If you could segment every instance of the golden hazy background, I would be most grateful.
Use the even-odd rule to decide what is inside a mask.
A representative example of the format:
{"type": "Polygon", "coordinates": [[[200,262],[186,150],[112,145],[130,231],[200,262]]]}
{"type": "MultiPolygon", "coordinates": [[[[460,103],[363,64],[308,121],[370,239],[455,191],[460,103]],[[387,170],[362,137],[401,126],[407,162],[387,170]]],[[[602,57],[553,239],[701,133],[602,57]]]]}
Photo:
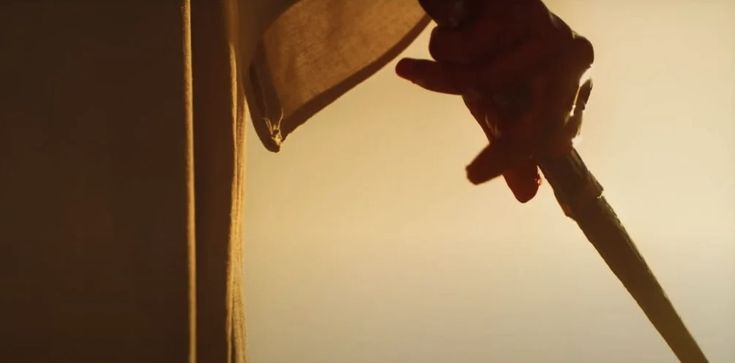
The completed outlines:
{"type": "MultiPolygon", "coordinates": [[[[475,187],[465,180],[464,167],[487,143],[458,98],[425,92],[393,75],[393,63],[293,133],[279,154],[268,153],[249,130],[245,226],[247,327],[249,358],[251,363],[558,362],[672,362],[676,359],[634,302],[571,220],[564,217],[546,184],[537,198],[524,206],[516,202],[502,180],[475,187]]],[[[735,362],[735,13],[735,0],[547,1],[548,6],[596,45],[595,84],[578,149],[606,189],[606,194],[711,362],[735,362]]],[[[428,30],[404,53],[409,57],[427,57],[428,30]]]]}

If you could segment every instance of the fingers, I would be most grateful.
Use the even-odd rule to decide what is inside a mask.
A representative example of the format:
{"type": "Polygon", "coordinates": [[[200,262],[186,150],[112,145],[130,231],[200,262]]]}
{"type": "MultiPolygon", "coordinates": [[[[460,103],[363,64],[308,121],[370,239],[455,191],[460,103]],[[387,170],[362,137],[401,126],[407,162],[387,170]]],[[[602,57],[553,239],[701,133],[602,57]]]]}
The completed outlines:
{"type": "Polygon", "coordinates": [[[396,67],[396,72],[399,76],[412,82],[428,90],[443,93],[459,95],[472,88],[476,83],[476,78],[473,71],[455,64],[433,62],[433,61],[404,58],[399,61],[396,67]]]}
{"type": "MultiPolygon", "coordinates": [[[[536,162],[529,157],[524,160],[520,160],[518,164],[502,171],[504,177],[509,187],[518,201],[525,203],[533,198],[536,194],[540,185],[541,179],[536,162]]],[[[474,97],[471,95],[466,95],[462,98],[468,108],[480,125],[491,143],[500,136],[500,132],[497,128],[498,122],[497,115],[495,109],[489,105],[480,97],[474,97]]],[[[475,184],[481,183],[488,180],[487,177],[475,176],[474,167],[487,168],[486,165],[468,167],[468,174],[475,184]]],[[[489,172],[491,178],[495,176],[495,172],[489,172]]],[[[499,170],[504,167],[500,164],[495,170],[499,170]]],[[[509,164],[514,158],[508,156],[509,164]]],[[[496,163],[496,161],[487,161],[491,163],[496,163]]]]}
{"type": "Polygon", "coordinates": [[[525,203],[533,198],[536,194],[539,188],[541,181],[541,179],[537,165],[535,161],[531,159],[521,160],[521,162],[515,166],[509,169],[503,173],[506,183],[513,193],[516,199],[521,203],[525,203]]]}
{"type": "Polygon", "coordinates": [[[488,59],[500,54],[518,44],[530,39],[539,38],[550,40],[562,40],[570,38],[571,32],[567,26],[552,15],[542,2],[538,0],[514,0],[512,1],[480,1],[481,6],[476,11],[480,14],[471,18],[469,22],[460,27],[437,26],[432,32],[429,48],[431,56],[437,61],[469,64],[488,59]]]}
{"type": "Polygon", "coordinates": [[[419,2],[424,9],[431,17],[435,22],[441,26],[456,27],[467,21],[472,15],[477,13],[484,3],[483,1],[443,0],[419,0],[419,2]]]}
{"type": "Polygon", "coordinates": [[[445,62],[453,62],[466,64],[474,62],[478,59],[484,58],[505,48],[517,40],[517,35],[512,32],[505,24],[498,22],[484,21],[480,19],[475,21],[469,26],[457,29],[445,27],[437,27],[432,32],[429,47],[430,54],[435,60],[445,62]]]}
{"type": "MultiPolygon", "coordinates": [[[[436,61],[404,59],[396,67],[397,74],[428,90],[445,93],[462,95],[465,103],[492,143],[467,166],[467,177],[475,185],[503,175],[515,198],[524,203],[536,195],[540,182],[538,167],[532,156],[546,153],[555,133],[575,118],[570,115],[581,77],[594,60],[592,45],[585,38],[577,36],[566,24],[548,10],[541,0],[484,0],[469,22],[461,23],[457,26],[439,26],[433,31],[429,51],[436,61]]],[[[581,102],[580,116],[589,92],[583,87],[577,100],[581,102]]],[[[568,132],[579,129],[570,125],[568,132]]]]}
{"type": "MultiPolygon", "coordinates": [[[[546,78],[547,83],[543,92],[543,97],[537,97],[541,102],[535,110],[537,119],[545,115],[546,124],[537,127],[541,134],[548,134],[563,127],[573,109],[576,95],[580,86],[579,81],[583,74],[590,66],[594,58],[591,44],[584,38],[578,37],[573,40],[562,50],[557,54],[555,62],[549,70],[550,76],[546,78]]],[[[582,87],[582,97],[586,88],[582,87]]],[[[539,145],[543,147],[547,145],[539,145]]]]}
{"type": "Polygon", "coordinates": [[[481,85],[483,90],[491,90],[526,81],[535,77],[542,66],[549,62],[549,57],[556,53],[557,46],[550,43],[543,39],[535,39],[518,45],[512,50],[496,58],[480,68],[479,75],[481,85]]]}
{"type": "Polygon", "coordinates": [[[501,138],[497,141],[492,143],[487,147],[467,166],[466,170],[469,181],[476,185],[493,179],[501,175],[508,169],[516,165],[526,158],[514,143],[510,142],[506,139],[501,138]]]}
{"type": "Polygon", "coordinates": [[[490,93],[493,89],[501,88],[511,83],[534,77],[542,65],[548,62],[549,57],[555,53],[558,47],[549,43],[542,39],[536,39],[517,46],[512,50],[493,60],[481,65],[472,66],[455,63],[429,61],[404,58],[396,65],[396,74],[430,91],[452,94],[461,94],[472,92],[490,93]]]}
{"type": "Polygon", "coordinates": [[[586,70],[594,63],[594,50],[590,41],[582,36],[575,35],[568,44],[565,52],[562,52],[564,58],[559,60],[566,66],[565,69],[580,76],[586,70]]]}
{"type": "Polygon", "coordinates": [[[463,95],[463,101],[485,134],[489,142],[491,142],[499,136],[499,128],[498,130],[499,120],[495,106],[480,95],[472,93],[463,95]]]}
{"type": "Polygon", "coordinates": [[[513,149],[509,144],[502,141],[499,141],[490,145],[479,154],[467,168],[467,175],[469,180],[476,185],[494,179],[502,174],[508,186],[511,190],[518,201],[524,203],[532,199],[536,194],[541,183],[541,178],[536,161],[513,149]]]}

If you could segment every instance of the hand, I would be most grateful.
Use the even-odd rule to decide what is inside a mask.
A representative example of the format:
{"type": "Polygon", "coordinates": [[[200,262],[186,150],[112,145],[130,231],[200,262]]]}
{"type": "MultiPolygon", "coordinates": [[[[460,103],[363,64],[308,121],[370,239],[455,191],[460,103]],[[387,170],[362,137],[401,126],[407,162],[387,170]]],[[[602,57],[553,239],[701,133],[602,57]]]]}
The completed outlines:
{"type": "Polygon", "coordinates": [[[577,93],[580,78],[593,61],[593,51],[590,42],[575,34],[571,29],[548,10],[540,0],[479,0],[470,21],[457,28],[438,26],[432,31],[430,52],[435,61],[404,59],[399,62],[396,69],[398,75],[411,81],[428,90],[463,96],[465,103],[491,142],[467,168],[468,177],[475,185],[490,180],[502,174],[517,199],[522,202],[528,201],[536,194],[539,185],[538,158],[553,153],[562,153],[570,146],[571,137],[565,134],[565,127],[577,93]]]}

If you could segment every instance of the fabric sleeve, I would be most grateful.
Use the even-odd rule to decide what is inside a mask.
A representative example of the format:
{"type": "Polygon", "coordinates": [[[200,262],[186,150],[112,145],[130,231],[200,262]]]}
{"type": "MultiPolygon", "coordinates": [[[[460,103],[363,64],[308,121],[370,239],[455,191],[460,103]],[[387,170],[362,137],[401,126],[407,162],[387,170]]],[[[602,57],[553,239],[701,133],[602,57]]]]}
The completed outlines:
{"type": "Polygon", "coordinates": [[[290,6],[268,27],[255,51],[249,67],[243,75],[249,110],[257,133],[266,148],[275,152],[290,133],[332,102],[380,69],[407,47],[425,27],[429,21],[417,1],[382,0],[367,2],[350,2],[338,0],[302,0],[290,6]]]}

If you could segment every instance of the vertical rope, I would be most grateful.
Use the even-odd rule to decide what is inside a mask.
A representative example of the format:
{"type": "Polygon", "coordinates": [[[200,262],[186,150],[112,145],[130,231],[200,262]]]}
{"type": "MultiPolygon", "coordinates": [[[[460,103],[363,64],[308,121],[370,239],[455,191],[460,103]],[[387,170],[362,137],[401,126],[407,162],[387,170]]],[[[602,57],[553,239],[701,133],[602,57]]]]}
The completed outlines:
{"type": "Polygon", "coordinates": [[[239,87],[239,75],[237,71],[236,54],[234,48],[230,46],[230,66],[233,71],[231,75],[233,130],[234,174],[232,184],[231,198],[232,202],[230,221],[231,225],[230,246],[230,256],[228,268],[228,322],[230,345],[229,350],[230,354],[228,362],[241,363],[245,362],[245,351],[242,291],[243,280],[242,275],[243,264],[242,253],[242,218],[244,183],[244,170],[245,162],[244,153],[245,147],[242,94],[239,87]]]}
{"type": "Polygon", "coordinates": [[[244,93],[242,89],[238,46],[239,42],[238,2],[234,0],[225,0],[224,7],[226,24],[230,78],[231,114],[234,160],[231,201],[230,227],[231,231],[229,243],[230,248],[229,255],[227,294],[228,314],[228,363],[242,363],[246,362],[245,347],[244,314],[242,296],[242,286],[243,282],[242,273],[243,264],[242,253],[242,216],[245,160],[244,155],[245,146],[244,121],[244,93]]]}
{"type": "Polygon", "coordinates": [[[186,151],[187,217],[187,247],[188,269],[188,296],[189,344],[188,363],[196,363],[197,358],[196,343],[197,345],[196,326],[196,245],[195,210],[194,157],[193,101],[192,41],[191,34],[191,5],[190,0],[184,0],[182,9],[183,39],[184,80],[186,147],[186,151]]]}

